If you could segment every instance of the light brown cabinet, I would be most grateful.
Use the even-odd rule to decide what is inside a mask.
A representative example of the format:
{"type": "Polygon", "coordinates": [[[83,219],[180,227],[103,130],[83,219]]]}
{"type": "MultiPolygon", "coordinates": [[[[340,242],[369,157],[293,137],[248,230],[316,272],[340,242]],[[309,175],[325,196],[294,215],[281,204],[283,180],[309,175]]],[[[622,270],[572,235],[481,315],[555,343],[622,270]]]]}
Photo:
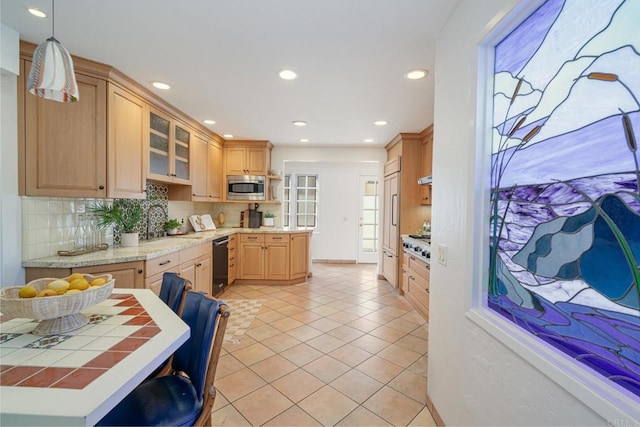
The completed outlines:
{"type": "Polygon", "coordinates": [[[191,185],[192,193],[191,201],[208,201],[208,194],[207,190],[208,178],[208,160],[209,142],[201,136],[197,134],[193,134],[192,151],[192,187],[191,185]]]}
{"type": "Polygon", "coordinates": [[[210,241],[196,246],[177,251],[146,261],[146,272],[145,287],[151,289],[157,294],[159,294],[162,282],[164,272],[176,272],[191,282],[194,290],[201,291],[211,294],[212,274],[212,247],[210,241]]]}
{"type": "Polygon", "coordinates": [[[238,244],[238,279],[255,279],[260,280],[265,278],[264,267],[265,263],[264,256],[264,245],[265,243],[263,234],[240,234],[238,244]]]}
{"type": "Polygon", "coordinates": [[[147,111],[147,104],[140,98],[112,83],[108,83],[108,133],[108,140],[107,144],[108,150],[107,162],[108,194],[109,198],[142,198],[146,196],[145,191],[144,156],[146,144],[146,136],[145,132],[147,111]]]}
{"type": "Polygon", "coordinates": [[[150,108],[149,117],[149,135],[147,173],[147,179],[173,184],[191,184],[190,168],[191,156],[192,131],[188,127],[169,115],[155,108],[150,108]]]}
{"type": "Polygon", "coordinates": [[[264,255],[265,261],[264,260],[265,267],[264,278],[271,280],[288,280],[290,275],[290,234],[268,234],[263,237],[265,237],[264,255]]]}
{"type": "Polygon", "coordinates": [[[107,197],[107,143],[106,139],[107,101],[106,81],[100,79],[77,73],[76,78],[81,102],[66,104],[37,97],[27,92],[25,80],[31,67],[31,61],[25,60],[21,62],[21,74],[18,80],[19,88],[19,139],[21,143],[19,150],[19,180],[21,189],[20,194],[34,196],[87,197],[102,198],[107,197]]]}
{"type": "Polygon", "coordinates": [[[409,302],[422,314],[424,318],[428,320],[429,310],[430,265],[423,261],[412,255],[404,254],[406,262],[403,266],[403,280],[402,291],[409,302]]]}
{"type": "Polygon", "coordinates": [[[271,164],[271,150],[273,146],[269,141],[226,141],[224,147],[224,155],[225,171],[224,175],[267,175],[271,164]]]}
{"type": "Polygon", "coordinates": [[[421,134],[409,133],[401,133],[385,146],[387,153],[387,162],[385,166],[384,199],[383,218],[382,222],[383,230],[383,242],[382,271],[383,275],[393,286],[398,287],[400,282],[399,276],[400,268],[399,262],[400,242],[400,234],[411,234],[421,229],[424,219],[424,209],[421,205],[421,191],[417,181],[423,172],[422,161],[422,139],[421,134]]]}
{"type": "MultiPolygon", "coordinates": [[[[433,142],[433,125],[429,125],[421,134],[422,138],[422,171],[421,176],[432,176],[433,142]]],[[[432,185],[423,185],[420,188],[421,192],[420,205],[431,205],[431,201],[432,185]]]]}
{"type": "Polygon", "coordinates": [[[234,235],[229,236],[228,249],[228,285],[230,285],[236,280],[237,274],[237,237],[238,236],[234,235]]]}
{"type": "Polygon", "coordinates": [[[291,234],[290,243],[290,279],[306,279],[309,272],[309,233],[297,233],[291,234]]]}
{"type": "Polygon", "coordinates": [[[115,287],[120,288],[145,288],[145,266],[144,261],[127,262],[101,265],[83,267],[65,268],[42,268],[28,267],[25,269],[26,281],[28,282],[36,279],[48,277],[51,278],[59,278],[66,277],[74,273],[84,273],[96,275],[101,274],[111,274],[115,280],[115,287]]]}
{"type": "Polygon", "coordinates": [[[208,144],[207,155],[208,159],[207,186],[207,201],[218,202],[223,200],[223,190],[224,186],[223,171],[223,147],[218,143],[213,141],[208,144]]]}

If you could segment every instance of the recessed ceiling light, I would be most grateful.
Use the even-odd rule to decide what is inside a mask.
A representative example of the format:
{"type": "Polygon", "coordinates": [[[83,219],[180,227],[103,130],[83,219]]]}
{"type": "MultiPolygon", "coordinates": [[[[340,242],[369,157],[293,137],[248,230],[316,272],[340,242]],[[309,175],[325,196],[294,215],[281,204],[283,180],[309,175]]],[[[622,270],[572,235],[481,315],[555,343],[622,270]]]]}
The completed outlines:
{"type": "Polygon", "coordinates": [[[46,13],[36,8],[28,8],[28,11],[33,15],[40,18],[44,18],[47,16],[46,13]]]}
{"type": "Polygon", "coordinates": [[[388,124],[389,123],[385,120],[379,120],[374,122],[374,125],[379,126],[383,126],[388,124]]]}
{"type": "Polygon", "coordinates": [[[287,80],[293,80],[297,78],[298,74],[295,72],[291,70],[287,69],[283,69],[278,72],[278,76],[282,79],[287,80]]]}
{"type": "Polygon", "coordinates": [[[406,73],[405,74],[405,78],[413,80],[421,79],[427,76],[428,74],[428,70],[422,69],[413,69],[415,70],[410,70],[406,73]]]}
{"type": "Polygon", "coordinates": [[[224,134],[223,137],[225,138],[229,138],[227,139],[232,138],[235,136],[231,134],[224,134]]]}
{"type": "Polygon", "coordinates": [[[207,119],[203,121],[206,125],[207,124],[212,125],[216,123],[214,120],[207,119]]]}
{"type": "Polygon", "coordinates": [[[303,139],[300,139],[300,142],[304,143],[309,142],[309,139],[305,138],[301,138],[303,139]]]}
{"type": "Polygon", "coordinates": [[[370,138],[366,139],[364,139],[365,144],[366,143],[370,143],[374,142],[374,140],[370,138]]]}
{"type": "Polygon", "coordinates": [[[291,122],[294,124],[292,125],[299,126],[305,126],[308,124],[304,121],[298,120],[291,122]]]}
{"type": "Polygon", "coordinates": [[[151,83],[155,88],[163,90],[167,90],[171,88],[169,84],[163,82],[157,81],[152,81],[151,83]]]}

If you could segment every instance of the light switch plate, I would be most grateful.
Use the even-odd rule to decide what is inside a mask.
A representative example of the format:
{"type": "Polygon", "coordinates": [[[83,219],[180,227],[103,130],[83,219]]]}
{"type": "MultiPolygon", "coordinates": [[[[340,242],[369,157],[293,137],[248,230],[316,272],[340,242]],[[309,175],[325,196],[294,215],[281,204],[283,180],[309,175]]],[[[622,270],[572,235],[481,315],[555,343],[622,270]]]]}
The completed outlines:
{"type": "Polygon", "coordinates": [[[446,266],[447,264],[448,253],[448,249],[447,245],[439,243],[438,242],[437,253],[437,259],[440,264],[446,266]]]}

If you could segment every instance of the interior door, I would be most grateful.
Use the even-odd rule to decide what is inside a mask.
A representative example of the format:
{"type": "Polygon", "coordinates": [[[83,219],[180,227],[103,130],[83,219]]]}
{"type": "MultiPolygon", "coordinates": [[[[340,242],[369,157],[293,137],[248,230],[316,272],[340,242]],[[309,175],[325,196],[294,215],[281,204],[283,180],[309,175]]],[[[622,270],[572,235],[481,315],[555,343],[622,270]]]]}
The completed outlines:
{"type": "Polygon", "coordinates": [[[359,227],[358,246],[357,263],[377,263],[379,256],[379,239],[380,227],[379,212],[380,208],[379,181],[378,177],[374,176],[359,176],[359,227]]]}

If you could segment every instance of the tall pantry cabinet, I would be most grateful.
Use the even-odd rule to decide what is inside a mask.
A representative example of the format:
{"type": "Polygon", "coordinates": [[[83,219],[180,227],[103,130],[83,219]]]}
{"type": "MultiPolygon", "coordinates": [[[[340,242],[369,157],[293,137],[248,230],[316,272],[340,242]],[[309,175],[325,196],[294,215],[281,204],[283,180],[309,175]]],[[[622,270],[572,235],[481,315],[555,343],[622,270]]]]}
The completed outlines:
{"type": "Polygon", "coordinates": [[[422,134],[410,133],[401,133],[385,146],[387,153],[387,160],[384,170],[385,177],[384,182],[383,232],[382,247],[383,252],[382,273],[386,280],[395,287],[399,286],[400,256],[402,252],[400,234],[413,234],[420,229],[424,220],[421,204],[421,190],[417,182],[423,171],[422,160],[422,134]]]}

